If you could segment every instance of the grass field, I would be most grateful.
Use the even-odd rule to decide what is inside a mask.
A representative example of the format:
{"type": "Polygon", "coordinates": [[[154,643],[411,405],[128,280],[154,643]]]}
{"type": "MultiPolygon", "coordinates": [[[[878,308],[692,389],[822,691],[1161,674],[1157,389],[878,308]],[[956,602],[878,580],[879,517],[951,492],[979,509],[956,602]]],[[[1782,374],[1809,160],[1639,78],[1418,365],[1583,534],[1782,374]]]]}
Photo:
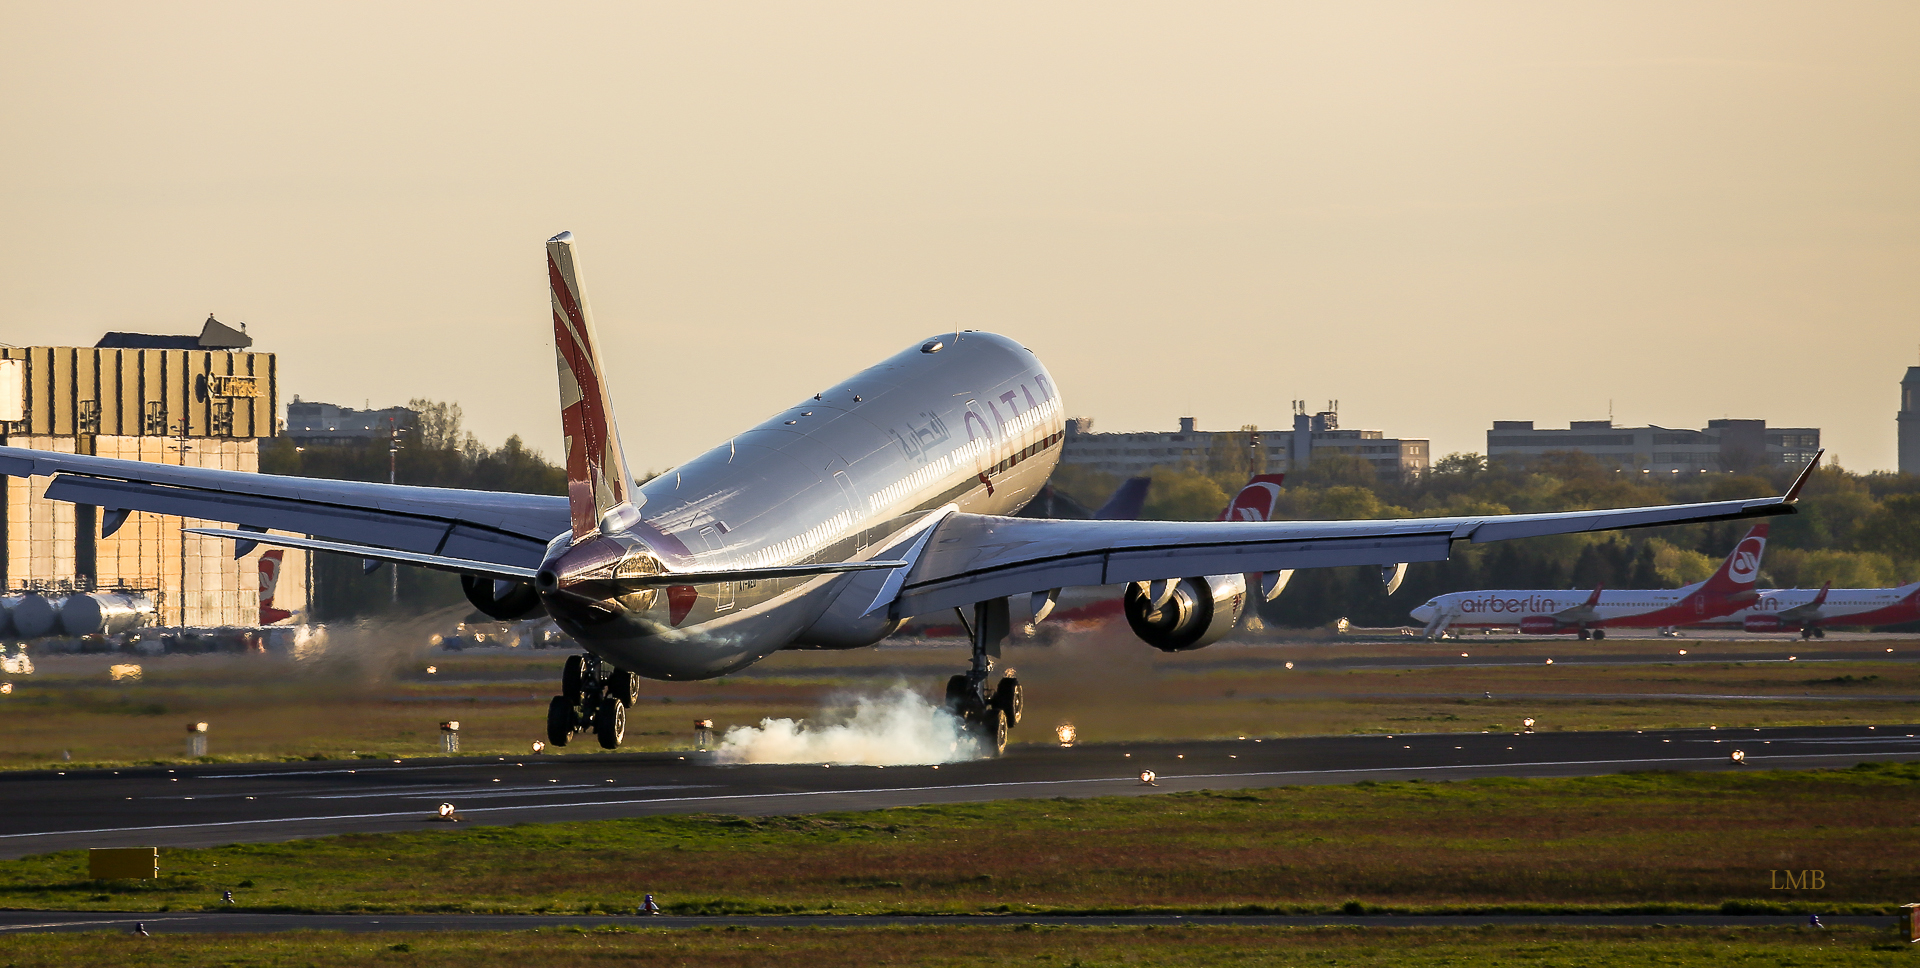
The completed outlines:
{"type": "Polygon", "coordinates": [[[649,892],[671,913],[951,913],[1454,911],[1752,911],[1883,912],[1920,895],[1920,764],[1878,764],[1825,772],[1649,773],[1573,779],[1385,783],[1077,800],[1027,800],[794,817],[666,816],[590,822],[341,837],[163,852],[159,881],[90,882],[80,850],[0,862],[0,908],[84,910],[194,910],[215,906],[226,889],[244,910],[554,913],[628,912],[649,892]],[[1775,890],[1774,870],[1822,870],[1820,889],[1775,890]]]}
{"type": "MultiPolygon", "coordinates": [[[[1920,642],[1606,642],[1496,640],[1459,643],[1285,641],[1222,644],[1194,653],[1162,656],[1121,633],[1076,635],[1050,647],[1013,643],[1004,658],[1027,686],[1029,724],[1014,739],[1041,742],[1058,722],[1074,722],[1085,741],[1476,730],[1533,717],[1550,730],[1911,722],[1920,690],[1920,642]],[[1546,658],[1683,648],[1699,656],[1767,651],[1808,661],[1595,665],[1544,662],[1546,658]],[[1510,665],[1314,671],[1312,663],[1370,657],[1452,658],[1462,651],[1510,665]],[[1896,649],[1883,661],[1816,662],[1822,654],[1896,649]]],[[[439,753],[439,721],[461,721],[463,753],[520,754],[544,734],[544,714],[563,652],[441,654],[370,647],[364,654],[303,663],[275,656],[42,657],[36,675],[13,678],[14,692],[0,696],[0,768],[184,760],[186,723],[210,722],[210,750],[218,760],[421,756],[439,753]],[[144,667],[139,681],[111,682],[107,667],[132,660],[144,667]]],[[[720,728],[813,714],[840,695],[906,682],[929,691],[964,662],[964,647],[955,643],[830,653],[782,652],[738,676],[692,683],[651,682],[629,718],[627,749],[686,748],[694,719],[714,719],[720,728]]],[[[598,750],[585,736],[567,755],[598,750]]]]}
{"type": "Polygon", "coordinates": [[[11,966],[119,965],[317,966],[391,965],[434,966],[511,964],[525,968],[622,964],[695,964],[717,968],[778,964],[788,968],[857,968],[881,965],[963,966],[1013,963],[1042,966],[1280,966],[1309,965],[1568,968],[1696,965],[1807,968],[1910,964],[1914,956],[1891,931],[1849,927],[1820,931],[1794,929],[1578,928],[1251,928],[1227,927],[1111,928],[1048,927],[1014,924],[996,926],[673,930],[561,929],[509,933],[216,935],[176,935],[141,938],[115,933],[0,936],[0,958],[11,966]]]}

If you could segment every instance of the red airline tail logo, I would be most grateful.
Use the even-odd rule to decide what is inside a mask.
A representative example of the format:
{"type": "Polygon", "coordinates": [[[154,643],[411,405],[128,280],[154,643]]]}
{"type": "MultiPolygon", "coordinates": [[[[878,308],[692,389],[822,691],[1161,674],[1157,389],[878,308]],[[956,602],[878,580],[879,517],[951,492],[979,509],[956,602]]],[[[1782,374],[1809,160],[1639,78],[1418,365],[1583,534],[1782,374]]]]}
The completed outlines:
{"type": "Polygon", "coordinates": [[[1703,587],[1703,591],[1727,591],[1752,587],[1759,575],[1768,533],[1768,524],[1762,523],[1754,526],[1735,548],[1712,578],[1703,587]]]}
{"type": "Polygon", "coordinates": [[[273,607],[284,556],[284,550],[276,549],[263,552],[259,560],[259,625],[271,625],[291,617],[293,612],[273,607]]]}
{"type": "Polygon", "coordinates": [[[1249,481],[1234,497],[1228,506],[1216,520],[1225,521],[1266,521],[1271,520],[1285,474],[1263,474],[1253,476],[1249,481]]]}

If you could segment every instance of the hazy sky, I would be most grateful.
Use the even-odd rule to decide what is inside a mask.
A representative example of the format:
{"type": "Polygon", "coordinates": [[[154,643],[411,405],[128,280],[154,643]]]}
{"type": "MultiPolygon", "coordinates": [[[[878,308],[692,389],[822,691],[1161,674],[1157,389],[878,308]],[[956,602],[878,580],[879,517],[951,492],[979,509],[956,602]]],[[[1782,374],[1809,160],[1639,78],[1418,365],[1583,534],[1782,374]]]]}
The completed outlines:
{"type": "Polygon", "coordinates": [[[555,374],[541,242],[563,228],[575,232],[631,461],[664,468],[926,334],[968,327],[1014,334],[1048,363],[1068,404],[1106,430],[1288,424],[1290,400],[1341,399],[1343,425],[1433,439],[1435,453],[1482,449],[1492,419],[1604,419],[1696,428],[1725,415],[1824,428],[1828,449],[1856,470],[1893,467],[1897,380],[1920,359],[1920,3],[1033,3],[94,3],[0,0],[0,342],[89,345],[107,328],[192,332],[211,310],[281,356],[282,393],[354,405],[454,399],[489,444],[515,433],[558,456],[555,374]]]}

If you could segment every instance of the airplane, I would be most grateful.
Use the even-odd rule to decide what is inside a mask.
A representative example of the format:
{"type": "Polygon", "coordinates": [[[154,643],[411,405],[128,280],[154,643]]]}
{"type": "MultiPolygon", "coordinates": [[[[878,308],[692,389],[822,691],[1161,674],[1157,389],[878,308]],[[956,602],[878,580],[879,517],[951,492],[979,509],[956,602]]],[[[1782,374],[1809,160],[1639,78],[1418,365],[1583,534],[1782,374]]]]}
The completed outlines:
{"type": "Polygon", "coordinates": [[[909,616],[958,609],[971,639],[971,662],[947,681],[946,703],[989,755],[1002,751],[1023,707],[1017,677],[991,678],[1008,630],[1011,600],[1042,620],[1062,587],[1121,584],[1131,627],[1148,645],[1168,652],[1197,648],[1239,621],[1253,573],[1267,594],[1293,568],[1369,565],[1391,572],[1407,563],[1444,560],[1455,543],[1792,514],[1805,473],[1782,496],[1647,508],[1390,520],[1178,522],[1011,518],[1048,480],[1064,439],[1064,410],[1056,381],[1034,353],[1014,339],[978,330],[932,335],[731,437],[681,466],[636,486],[625,458],[570,232],[545,244],[559,379],[567,494],[550,496],[295,478],[0,447],[0,475],[49,477],[48,498],[99,507],[102,534],[112,534],[135,510],[231,523],[184,531],[234,540],[237,555],[267,544],[455,572],[474,607],[503,621],[546,613],[585,650],[567,658],[546,722],[554,746],[590,730],[605,749],[618,748],[641,679],[686,680],[724,676],[786,648],[851,649],[875,645],[909,616]]]}
{"type": "Polygon", "coordinates": [[[1769,526],[1763,521],[1752,528],[1709,579],[1677,589],[1605,591],[1600,585],[1588,592],[1544,590],[1489,590],[1453,593],[1435,597],[1410,612],[1411,617],[1425,624],[1423,635],[1432,640],[1450,627],[1477,628],[1517,627],[1522,634],[1575,634],[1580,639],[1605,639],[1607,627],[1667,628],[1719,618],[1748,607],[1760,597],[1755,587],[1769,526]]]}
{"type": "Polygon", "coordinates": [[[1824,625],[1881,626],[1920,621],[1920,581],[1893,588],[1832,590],[1830,580],[1816,591],[1805,589],[1776,589],[1760,591],[1758,600],[1748,607],[1711,622],[1687,624],[1736,626],[1747,632],[1799,631],[1801,639],[1824,638],[1824,625]]]}
{"type": "MultiPolygon", "coordinates": [[[[1109,587],[1070,587],[1058,591],[1053,605],[1043,618],[1059,626],[1085,628],[1125,614],[1123,596],[1109,587]]],[[[1272,516],[1285,474],[1262,474],[1253,476],[1222,510],[1215,520],[1266,521],[1272,516]]],[[[1107,518],[1107,510],[1121,500],[1121,494],[1138,481],[1139,499],[1143,502],[1149,477],[1136,477],[1128,480],[1096,517],[1107,518]]],[[[1280,573],[1268,587],[1267,601],[1271,601],[1284,589],[1293,572],[1289,570],[1280,573]]],[[[1247,588],[1263,588],[1263,576],[1257,574],[1247,576],[1247,588]]],[[[1230,633],[1236,626],[1222,625],[1206,644],[1230,633]]],[[[928,626],[927,632],[959,628],[949,623],[928,626]]],[[[1136,501],[1127,517],[1132,518],[1139,514],[1140,502],[1136,501]]],[[[1037,633],[1038,622],[1030,622],[1028,629],[1037,633]]]]}

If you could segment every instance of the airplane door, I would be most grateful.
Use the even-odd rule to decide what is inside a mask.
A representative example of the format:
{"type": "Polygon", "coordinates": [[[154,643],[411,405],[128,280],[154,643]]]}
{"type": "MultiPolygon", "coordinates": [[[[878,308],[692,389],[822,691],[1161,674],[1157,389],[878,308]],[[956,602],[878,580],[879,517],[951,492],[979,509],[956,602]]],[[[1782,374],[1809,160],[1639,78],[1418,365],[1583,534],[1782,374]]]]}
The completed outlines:
{"type": "MultiPolygon", "coordinates": [[[[716,584],[715,599],[715,613],[722,613],[735,608],[735,594],[736,582],[721,582],[716,584]]],[[[707,525],[700,528],[698,533],[709,551],[718,552],[725,549],[723,534],[716,525],[707,525]]]]}

